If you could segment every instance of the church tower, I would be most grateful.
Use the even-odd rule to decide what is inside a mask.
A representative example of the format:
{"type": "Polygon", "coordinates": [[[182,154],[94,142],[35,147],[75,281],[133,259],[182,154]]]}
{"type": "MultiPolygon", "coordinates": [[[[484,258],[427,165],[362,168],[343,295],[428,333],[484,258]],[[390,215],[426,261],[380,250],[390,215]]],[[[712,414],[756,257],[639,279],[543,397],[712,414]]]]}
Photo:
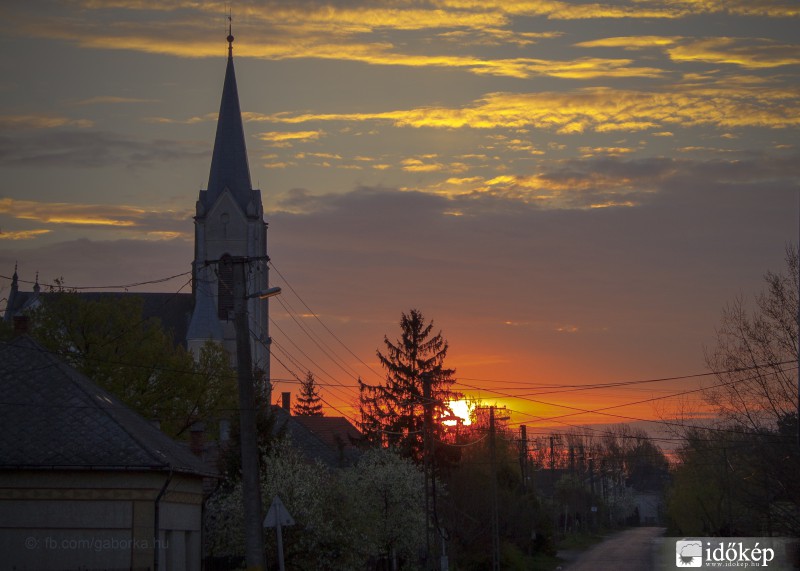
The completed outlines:
{"type": "MultiPolygon", "coordinates": [[[[268,289],[267,225],[263,218],[263,209],[260,191],[252,188],[232,53],[233,36],[228,32],[228,57],[207,189],[199,192],[195,218],[195,252],[193,266],[193,287],[194,307],[187,335],[187,346],[197,358],[203,345],[208,340],[222,343],[235,365],[236,335],[234,324],[234,273],[240,263],[244,263],[246,278],[245,293],[249,295],[268,289]]],[[[268,299],[248,299],[249,327],[253,365],[269,375],[268,299]]]]}

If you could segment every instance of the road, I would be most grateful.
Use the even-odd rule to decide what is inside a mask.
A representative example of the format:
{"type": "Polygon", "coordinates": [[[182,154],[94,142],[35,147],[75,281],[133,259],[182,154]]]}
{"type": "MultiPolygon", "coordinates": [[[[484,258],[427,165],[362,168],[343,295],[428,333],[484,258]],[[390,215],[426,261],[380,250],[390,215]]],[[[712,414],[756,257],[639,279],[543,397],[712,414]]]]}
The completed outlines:
{"type": "Polygon", "coordinates": [[[660,562],[656,560],[656,552],[661,543],[665,528],[657,527],[640,527],[627,530],[613,535],[601,543],[581,554],[563,567],[564,571],[600,571],[608,569],[631,571],[650,571],[661,567],[660,562]]]}

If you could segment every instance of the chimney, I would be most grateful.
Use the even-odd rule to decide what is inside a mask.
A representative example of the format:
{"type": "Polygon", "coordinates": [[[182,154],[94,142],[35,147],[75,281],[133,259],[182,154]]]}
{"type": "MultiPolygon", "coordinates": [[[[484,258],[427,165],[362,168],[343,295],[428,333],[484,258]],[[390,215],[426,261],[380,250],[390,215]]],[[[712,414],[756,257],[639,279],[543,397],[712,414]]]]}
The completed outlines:
{"type": "Polygon", "coordinates": [[[204,450],[204,424],[200,421],[193,423],[190,429],[190,449],[193,454],[201,458],[204,450]]]}
{"type": "Polygon", "coordinates": [[[281,406],[287,413],[291,414],[291,392],[281,392],[281,406]]]}
{"type": "Polygon", "coordinates": [[[28,315],[16,315],[13,317],[13,321],[14,331],[15,335],[23,335],[29,333],[30,323],[30,319],[28,315]]]}

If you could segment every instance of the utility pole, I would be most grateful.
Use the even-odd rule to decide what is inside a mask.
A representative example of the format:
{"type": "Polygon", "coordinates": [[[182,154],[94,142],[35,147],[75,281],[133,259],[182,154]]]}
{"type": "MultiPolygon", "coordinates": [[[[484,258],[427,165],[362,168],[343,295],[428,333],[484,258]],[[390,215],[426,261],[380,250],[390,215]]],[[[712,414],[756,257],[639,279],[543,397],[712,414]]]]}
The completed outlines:
{"type": "Polygon", "coordinates": [[[591,492],[590,497],[591,507],[592,529],[594,529],[596,522],[595,490],[594,469],[594,458],[590,456],[589,461],[590,483],[590,490],[591,492]]]}
{"type": "Polygon", "coordinates": [[[433,423],[433,405],[430,373],[422,373],[423,392],[424,420],[423,433],[424,455],[425,493],[425,522],[426,544],[426,558],[425,565],[426,569],[431,569],[433,561],[431,545],[432,541],[432,532],[430,506],[431,502],[430,494],[432,478],[435,478],[435,473],[432,473],[433,440],[431,434],[433,423]]]}
{"type": "Polygon", "coordinates": [[[244,507],[245,556],[248,571],[260,571],[264,569],[264,553],[262,523],[262,507],[259,472],[255,406],[252,363],[247,304],[246,279],[249,262],[248,258],[238,258],[228,261],[233,265],[237,368],[240,417],[240,430],[242,473],[242,491],[244,507]]]}
{"type": "Polygon", "coordinates": [[[523,493],[527,493],[527,472],[528,450],[527,429],[527,425],[520,425],[520,463],[522,482],[522,489],[523,493]]]}
{"type": "Polygon", "coordinates": [[[496,435],[495,418],[495,407],[491,406],[489,409],[490,414],[489,421],[491,477],[491,494],[492,504],[491,523],[492,545],[492,571],[499,571],[499,527],[498,504],[497,474],[496,469],[496,444],[495,439],[496,435]]]}

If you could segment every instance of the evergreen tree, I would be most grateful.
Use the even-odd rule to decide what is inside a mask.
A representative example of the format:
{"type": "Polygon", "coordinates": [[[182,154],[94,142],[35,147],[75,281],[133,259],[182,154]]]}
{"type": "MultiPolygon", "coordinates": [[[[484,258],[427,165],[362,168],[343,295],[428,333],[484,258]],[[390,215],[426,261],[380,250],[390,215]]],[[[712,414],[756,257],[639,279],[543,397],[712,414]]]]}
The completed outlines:
{"type": "MultiPolygon", "coordinates": [[[[450,389],[455,371],[443,366],[449,345],[440,332],[433,335],[433,322],[427,323],[419,310],[413,309],[407,314],[403,313],[400,321],[401,337],[393,343],[385,335],[384,340],[386,352],[377,351],[377,355],[386,373],[386,382],[382,385],[370,385],[359,379],[361,424],[361,430],[370,442],[397,448],[403,455],[419,461],[423,458],[425,404],[432,404],[432,419],[437,419],[447,414],[446,404],[456,396],[450,389]],[[430,397],[426,396],[426,383],[430,384],[430,397]]],[[[434,421],[432,431],[434,438],[441,440],[443,429],[441,423],[434,421]]]]}
{"type": "Polygon", "coordinates": [[[300,392],[296,403],[293,408],[294,415],[301,416],[324,416],[320,397],[313,373],[309,371],[305,379],[301,381],[300,392]]]}

